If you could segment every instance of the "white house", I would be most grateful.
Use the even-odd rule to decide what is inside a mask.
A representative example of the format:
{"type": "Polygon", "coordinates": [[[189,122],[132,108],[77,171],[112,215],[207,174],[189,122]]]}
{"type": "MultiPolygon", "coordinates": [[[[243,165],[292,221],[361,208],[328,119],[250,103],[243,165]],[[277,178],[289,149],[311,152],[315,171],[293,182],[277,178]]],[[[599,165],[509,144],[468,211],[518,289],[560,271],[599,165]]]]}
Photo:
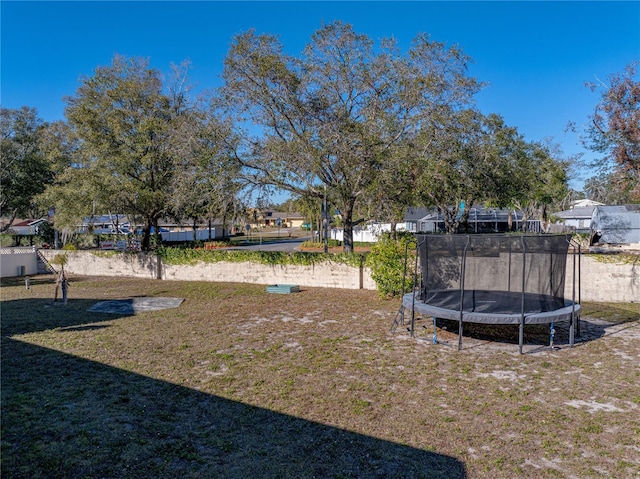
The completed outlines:
{"type": "Polygon", "coordinates": [[[573,229],[579,233],[587,233],[591,231],[591,222],[594,209],[598,206],[603,206],[603,204],[592,200],[584,199],[580,199],[572,202],[569,210],[562,211],[554,214],[560,220],[555,223],[560,224],[573,229]]]}

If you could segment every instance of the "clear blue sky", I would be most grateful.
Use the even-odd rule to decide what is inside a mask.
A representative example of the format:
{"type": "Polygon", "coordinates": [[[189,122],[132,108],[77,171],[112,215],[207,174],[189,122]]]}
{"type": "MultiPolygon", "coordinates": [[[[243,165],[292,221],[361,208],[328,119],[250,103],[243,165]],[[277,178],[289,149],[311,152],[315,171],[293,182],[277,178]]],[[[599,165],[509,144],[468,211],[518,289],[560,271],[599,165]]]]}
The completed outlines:
{"type": "MultiPolygon", "coordinates": [[[[418,32],[428,32],[434,40],[460,46],[475,61],[470,67],[470,74],[490,84],[476,98],[478,107],[485,113],[499,113],[531,141],[553,138],[567,155],[582,152],[576,136],[564,132],[568,122],[584,123],[600,97],[584,86],[585,81],[603,80],[640,56],[640,2],[418,2],[337,2],[269,2],[206,2],[25,2],[4,1],[0,2],[1,26],[1,102],[3,107],[16,108],[24,105],[36,107],[44,121],[64,119],[64,96],[75,95],[80,76],[90,76],[97,66],[109,64],[114,54],[148,57],[155,68],[169,73],[170,65],[189,58],[193,65],[192,80],[201,88],[217,87],[225,55],[233,36],[248,29],[279,35],[288,52],[298,55],[314,31],[324,23],[342,20],[373,39],[394,36],[405,49],[418,32]]],[[[581,188],[580,177],[573,177],[572,186],[581,188]]]]}

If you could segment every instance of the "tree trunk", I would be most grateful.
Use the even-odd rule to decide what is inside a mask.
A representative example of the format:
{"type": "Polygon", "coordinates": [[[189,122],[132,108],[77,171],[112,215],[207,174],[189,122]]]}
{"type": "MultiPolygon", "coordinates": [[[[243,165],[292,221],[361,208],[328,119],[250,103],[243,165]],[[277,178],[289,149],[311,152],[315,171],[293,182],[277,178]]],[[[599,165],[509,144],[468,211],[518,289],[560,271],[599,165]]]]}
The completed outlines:
{"type": "Polygon", "coordinates": [[[9,221],[5,224],[0,225],[0,233],[2,233],[9,229],[16,218],[17,216],[17,209],[14,209],[9,216],[9,221]]]}
{"type": "Polygon", "coordinates": [[[143,236],[142,243],[141,247],[143,251],[149,251],[150,249],[150,242],[151,234],[152,222],[151,218],[148,218],[145,226],[143,230],[143,236]]]}
{"type": "Polygon", "coordinates": [[[158,218],[154,218],[153,221],[154,227],[154,231],[155,243],[157,246],[161,244],[161,238],[159,229],[158,218]]]}
{"type": "Polygon", "coordinates": [[[342,214],[343,224],[343,252],[348,253],[353,253],[354,249],[353,240],[353,214],[354,200],[351,200],[346,206],[345,210],[341,210],[342,214]]]}

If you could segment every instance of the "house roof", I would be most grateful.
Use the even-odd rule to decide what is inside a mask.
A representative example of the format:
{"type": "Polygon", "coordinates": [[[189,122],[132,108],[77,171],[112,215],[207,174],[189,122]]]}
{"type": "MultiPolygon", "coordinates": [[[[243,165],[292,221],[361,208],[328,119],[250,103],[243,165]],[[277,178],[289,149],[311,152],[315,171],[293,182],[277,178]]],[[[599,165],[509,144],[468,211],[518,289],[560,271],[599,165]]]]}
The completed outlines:
{"type": "MultiPolygon", "coordinates": [[[[473,207],[469,209],[468,221],[473,222],[507,222],[510,215],[513,220],[520,221],[522,218],[522,212],[518,211],[513,211],[508,209],[477,207],[473,207]]],[[[435,221],[441,222],[445,218],[442,213],[435,211],[428,211],[426,216],[420,218],[420,221],[426,222],[435,221]]],[[[530,218],[529,221],[534,220],[534,218],[530,218]]]]}
{"type": "Polygon", "coordinates": [[[288,213],[282,212],[277,212],[273,211],[272,214],[271,218],[293,219],[303,219],[304,217],[303,215],[297,212],[288,213]]]}
{"type": "Polygon", "coordinates": [[[119,224],[123,224],[129,222],[127,215],[123,214],[114,214],[112,215],[95,215],[87,217],[83,219],[83,224],[111,224],[116,221],[119,224]]]}
{"type": "Polygon", "coordinates": [[[571,202],[571,207],[574,208],[584,207],[595,206],[601,206],[605,204],[593,200],[585,199],[579,199],[581,200],[576,200],[571,202]]]}
{"type": "Polygon", "coordinates": [[[432,212],[432,211],[426,208],[422,207],[409,207],[406,212],[404,218],[405,221],[417,221],[422,219],[432,212]]]}
{"type": "Polygon", "coordinates": [[[264,220],[270,220],[279,218],[284,219],[304,219],[304,215],[298,212],[281,212],[269,209],[259,212],[259,219],[264,220]]]}
{"type": "Polygon", "coordinates": [[[48,221],[44,217],[39,219],[15,219],[7,231],[7,233],[12,233],[18,235],[32,235],[36,234],[36,227],[40,224],[48,221]]]}
{"type": "Polygon", "coordinates": [[[595,206],[584,206],[580,207],[575,207],[569,210],[562,211],[554,214],[558,217],[564,219],[583,219],[588,218],[589,220],[592,216],[595,206]]]}

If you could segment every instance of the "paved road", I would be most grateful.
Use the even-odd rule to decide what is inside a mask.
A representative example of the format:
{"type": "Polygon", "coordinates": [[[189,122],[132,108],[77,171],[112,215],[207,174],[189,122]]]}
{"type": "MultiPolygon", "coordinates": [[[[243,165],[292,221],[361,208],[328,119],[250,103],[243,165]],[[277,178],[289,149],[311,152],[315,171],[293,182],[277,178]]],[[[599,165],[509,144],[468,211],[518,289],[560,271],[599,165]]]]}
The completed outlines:
{"type": "Polygon", "coordinates": [[[260,244],[240,245],[229,248],[227,249],[253,250],[264,251],[294,251],[298,249],[302,242],[309,240],[310,236],[308,237],[302,237],[291,239],[285,239],[278,241],[264,241],[260,244]]]}

